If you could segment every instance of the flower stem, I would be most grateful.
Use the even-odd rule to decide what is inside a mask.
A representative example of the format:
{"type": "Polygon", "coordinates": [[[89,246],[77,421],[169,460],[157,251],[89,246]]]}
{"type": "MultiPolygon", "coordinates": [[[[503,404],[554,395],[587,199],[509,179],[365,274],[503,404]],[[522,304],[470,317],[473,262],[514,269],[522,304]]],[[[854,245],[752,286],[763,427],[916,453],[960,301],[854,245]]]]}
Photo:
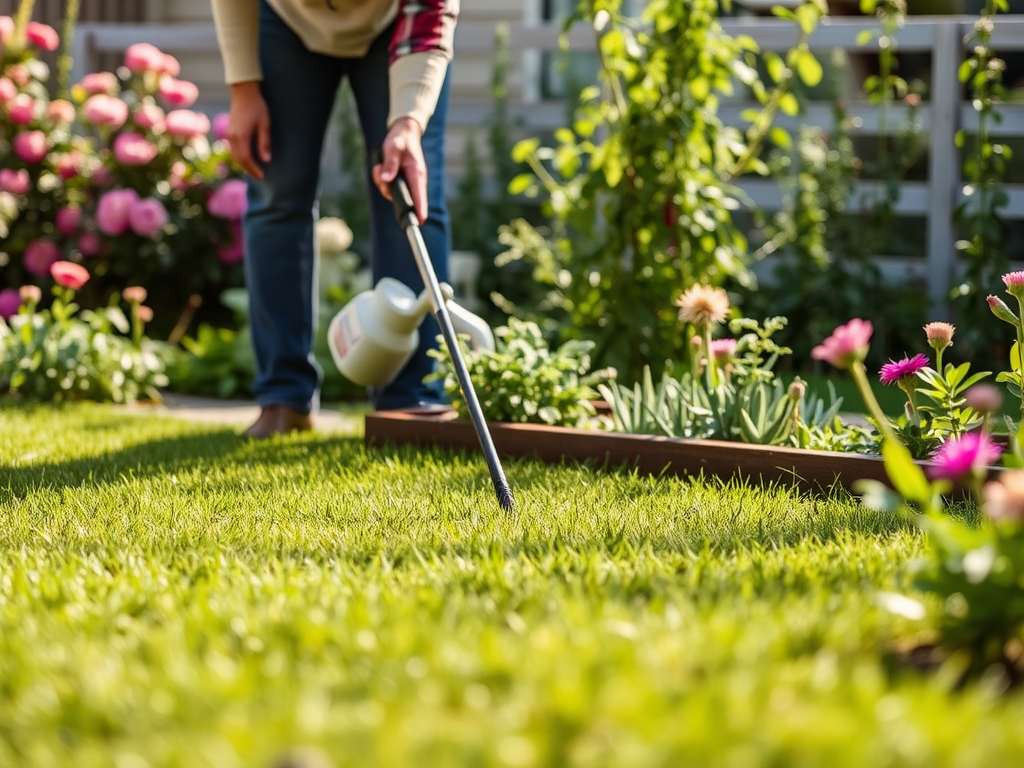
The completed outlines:
{"type": "Polygon", "coordinates": [[[864,365],[861,361],[856,361],[849,367],[866,406],[877,424],[885,439],[897,442],[899,441],[888,420],[881,408],[871,388],[864,365]]]}

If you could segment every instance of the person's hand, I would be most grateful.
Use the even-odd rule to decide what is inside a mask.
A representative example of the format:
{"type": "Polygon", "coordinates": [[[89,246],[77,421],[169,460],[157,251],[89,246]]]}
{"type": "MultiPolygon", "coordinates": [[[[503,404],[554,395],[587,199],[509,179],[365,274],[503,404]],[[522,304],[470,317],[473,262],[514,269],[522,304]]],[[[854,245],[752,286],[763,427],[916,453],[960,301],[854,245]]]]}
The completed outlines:
{"type": "Polygon", "coordinates": [[[264,174],[261,164],[267,164],[271,159],[269,110],[260,90],[259,81],[250,81],[231,85],[231,102],[227,136],[234,162],[253,178],[263,180],[264,174]],[[256,147],[256,157],[253,157],[254,138],[256,147]]]}
{"type": "Polygon", "coordinates": [[[373,179],[380,191],[387,199],[391,199],[390,183],[394,181],[400,169],[409,186],[417,219],[422,223],[426,221],[428,212],[427,199],[427,172],[421,144],[421,128],[413,118],[403,117],[395,121],[389,131],[382,146],[383,163],[373,166],[373,179]]]}

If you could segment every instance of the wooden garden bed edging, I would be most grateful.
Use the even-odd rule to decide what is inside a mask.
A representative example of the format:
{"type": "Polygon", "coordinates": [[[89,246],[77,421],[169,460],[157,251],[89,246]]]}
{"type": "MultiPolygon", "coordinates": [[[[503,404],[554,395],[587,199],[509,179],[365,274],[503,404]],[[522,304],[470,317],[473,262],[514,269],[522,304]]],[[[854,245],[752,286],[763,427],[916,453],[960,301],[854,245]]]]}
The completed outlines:
{"type": "MultiPolygon", "coordinates": [[[[496,450],[504,457],[533,458],[549,463],[592,461],[599,465],[613,467],[627,465],[645,474],[717,477],[723,479],[740,478],[759,484],[779,484],[817,491],[826,490],[837,485],[852,491],[856,481],[863,479],[877,480],[890,485],[882,460],[873,456],[766,446],[715,440],[682,439],[527,424],[488,422],[496,450]]],[[[403,445],[409,444],[480,452],[480,443],[471,422],[457,419],[454,411],[431,413],[408,411],[387,411],[367,414],[365,418],[365,442],[366,446],[403,445]]],[[[1001,469],[992,467],[989,474],[995,476],[1001,469]]],[[[917,462],[926,469],[930,462],[917,462]]]]}

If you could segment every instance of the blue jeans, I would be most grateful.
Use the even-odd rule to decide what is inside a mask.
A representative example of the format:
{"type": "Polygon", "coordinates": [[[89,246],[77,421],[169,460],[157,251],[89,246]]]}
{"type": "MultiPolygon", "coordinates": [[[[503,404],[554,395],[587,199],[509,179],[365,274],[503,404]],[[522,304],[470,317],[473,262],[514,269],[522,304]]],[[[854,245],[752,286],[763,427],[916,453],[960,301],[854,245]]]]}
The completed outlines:
{"type": "MultiPolygon", "coordinates": [[[[265,180],[249,179],[248,209],[244,219],[245,269],[249,298],[249,319],[258,370],[253,390],[259,405],[283,404],[307,413],[317,408],[323,373],[311,353],[318,321],[317,258],[314,241],[322,148],[341,80],[348,77],[355,99],[358,118],[368,152],[383,145],[389,104],[388,74],[390,30],[381,35],[363,58],[342,58],[311,52],[265,1],[260,8],[259,46],[263,73],[262,92],[270,113],[271,161],[264,166],[265,180]]],[[[448,97],[447,81],[421,142],[427,164],[429,213],[422,233],[439,280],[447,280],[450,231],[444,191],[444,134],[448,97]]],[[[406,235],[395,221],[391,205],[373,185],[368,171],[365,181],[371,204],[372,248],[371,261],[374,284],[385,276],[400,280],[418,294],[424,287],[406,235]]],[[[423,384],[421,379],[434,369],[426,350],[435,347],[439,328],[430,314],[420,328],[420,347],[393,383],[369,392],[377,409],[397,408],[439,400],[437,389],[423,384]]]]}

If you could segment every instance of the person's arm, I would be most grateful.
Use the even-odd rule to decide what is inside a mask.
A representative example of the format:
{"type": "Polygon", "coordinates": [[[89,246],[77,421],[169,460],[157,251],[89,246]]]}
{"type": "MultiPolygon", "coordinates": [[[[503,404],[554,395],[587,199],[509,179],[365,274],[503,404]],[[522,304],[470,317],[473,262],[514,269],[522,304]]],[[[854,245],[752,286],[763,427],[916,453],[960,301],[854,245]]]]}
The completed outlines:
{"type": "Polygon", "coordinates": [[[459,11],[459,0],[400,0],[397,26],[391,42],[390,87],[389,131],[383,147],[384,163],[374,169],[374,176],[383,194],[390,199],[389,184],[401,169],[409,184],[418,218],[424,222],[427,215],[426,170],[419,139],[435,109],[453,52],[453,37],[459,11]]]}
{"type": "Polygon", "coordinates": [[[225,71],[225,80],[231,87],[231,103],[227,137],[230,145],[233,160],[247,173],[257,179],[263,179],[263,171],[259,164],[270,162],[270,127],[269,114],[259,86],[262,76],[259,58],[258,41],[259,11],[258,0],[212,0],[212,7],[217,36],[225,71]],[[252,151],[254,136],[256,140],[258,159],[254,158],[252,151]]]}

